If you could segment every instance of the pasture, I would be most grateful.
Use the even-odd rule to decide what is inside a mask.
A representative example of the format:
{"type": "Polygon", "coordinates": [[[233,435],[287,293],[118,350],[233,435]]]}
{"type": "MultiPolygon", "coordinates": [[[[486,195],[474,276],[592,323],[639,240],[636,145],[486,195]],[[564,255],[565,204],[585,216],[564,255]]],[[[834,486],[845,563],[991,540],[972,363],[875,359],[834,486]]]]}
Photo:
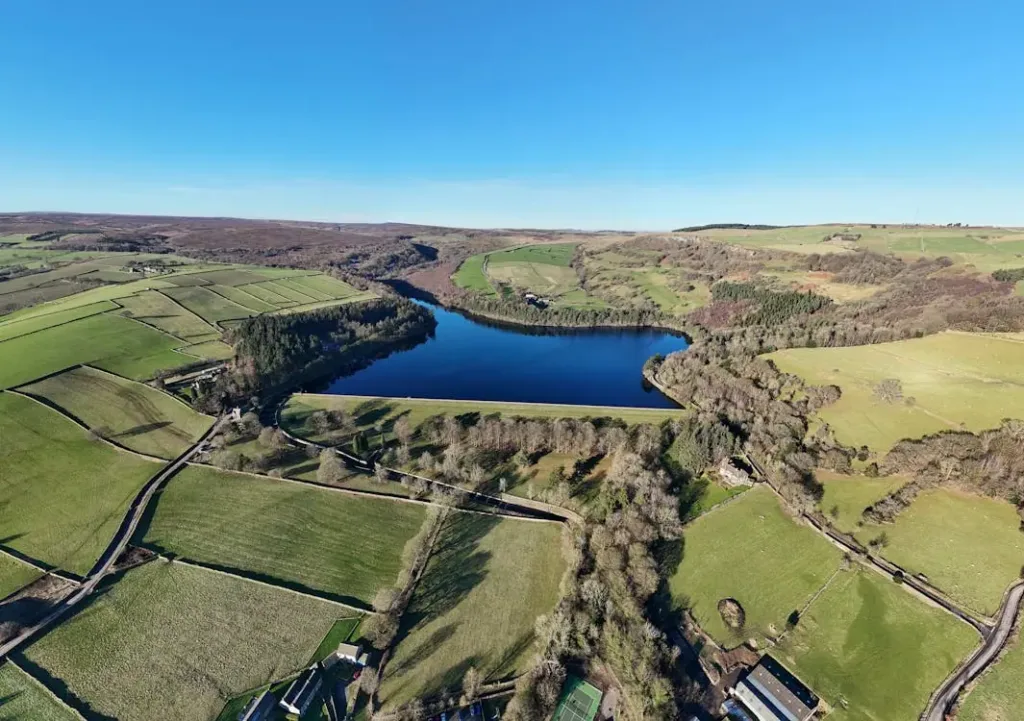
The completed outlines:
{"type": "Polygon", "coordinates": [[[975,687],[963,701],[957,718],[961,721],[1018,721],[1024,705],[1024,665],[1024,644],[1019,636],[1011,644],[997,663],[982,676],[975,687]]]}
{"type": "Polygon", "coordinates": [[[118,306],[110,301],[100,301],[100,302],[43,315],[39,315],[19,320],[6,321],[0,320],[0,341],[4,341],[67,323],[111,310],[115,310],[118,306]]]}
{"type": "Polygon", "coordinates": [[[846,532],[854,532],[862,519],[862,513],[866,508],[907,483],[910,479],[900,476],[892,476],[873,478],[857,475],[846,475],[820,470],[815,475],[824,488],[824,494],[819,504],[821,510],[835,527],[846,532]]]}
{"type": "Polygon", "coordinates": [[[190,361],[188,357],[174,352],[174,348],[181,345],[180,341],[143,324],[107,313],[92,316],[8,340],[0,343],[0,388],[10,388],[78,364],[88,363],[120,375],[139,380],[147,379],[160,371],[182,365],[190,361]]]}
{"type": "Polygon", "coordinates": [[[637,408],[529,403],[376,397],[300,393],[292,395],[281,411],[281,423],[288,430],[301,436],[322,440],[310,423],[312,413],[318,410],[343,410],[351,415],[358,428],[374,435],[376,423],[381,423],[387,439],[394,422],[404,415],[415,430],[427,419],[439,414],[460,416],[473,413],[481,417],[496,414],[509,418],[607,418],[620,419],[629,424],[647,423],[656,425],[666,420],[683,417],[688,411],[680,409],[637,408]]]}
{"type": "Polygon", "coordinates": [[[90,428],[99,430],[104,437],[137,452],[168,459],[176,458],[197,440],[212,424],[214,419],[196,412],[176,398],[143,384],[128,380],[88,367],[78,367],[21,388],[21,391],[45,398],[85,423],[90,428]]]}
{"type": "Polygon", "coordinates": [[[856,566],[839,574],[809,608],[775,653],[836,710],[828,718],[840,721],[916,721],[932,692],[980,641],[975,630],[942,610],[934,608],[878,574],[856,566]]]}
{"type": "Polygon", "coordinates": [[[118,303],[134,318],[189,343],[198,343],[219,338],[220,332],[201,318],[159,291],[154,290],[141,292],[134,295],[118,299],[118,303]]]}
{"type": "Polygon", "coordinates": [[[162,292],[208,323],[216,326],[220,321],[233,320],[252,316],[256,312],[231,301],[205,286],[186,286],[184,287],[164,289],[162,292]]]}
{"type": "Polygon", "coordinates": [[[82,717],[55,697],[38,681],[26,673],[12,662],[8,662],[0,666],[0,721],[81,721],[82,717]]]}
{"type": "Polygon", "coordinates": [[[1024,418],[1024,342],[1011,335],[946,332],[918,339],[857,347],[788,349],[767,355],[781,370],[798,375],[814,385],[835,384],[842,388],[842,398],[819,412],[818,416],[832,427],[838,441],[850,446],[866,445],[882,455],[902,438],[917,438],[944,430],[962,428],[974,431],[997,427],[1003,418],[1024,418]],[[899,379],[904,400],[886,401],[873,391],[883,379],[899,379]]]}
{"type": "Polygon", "coordinates": [[[848,252],[855,249],[866,249],[884,254],[893,253],[907,258],[948,256],[960,264],[970,264],[985,272],[999,268],[1019,266],[1024,248],[1024,230],[1017,228],[984,227],[906,226],[897,225],[834,225],[796,226],[764,230],[738,229],[713,229],[687,233],[735,244],[802,253],[848,252]],[[849,234],[860,237],[852,240],[839,239],[840,234],[849,234]]]}
{"type": "Polygon", "coordinates": [[[687,526],[684,532],[683,559],[669,583],[673,598],[688,608],[702,629],[722,645],[732,647],[751,637],[761,640],[781,634],[790,613],[802,607],[838,568],[842,555],[839,550],[807,526],[799,525],[784,513],[776,497],[766,487],[755,487],[724,507],[701,516],[687,526]],[[719,601],[733,598],[743,607],[746,619],[743,628],[730,628],[718,610],[719,601]]]}
{"type": "Polygon", "coordinates": [[[1020,518],[1012,505],[1004,501],[941,488],[925,490],[898,516],[895,523],[880,525],[867,524],[855,535],[864,543],[885,532],[890,542],[880,553],[909,572],[926,574],[930,582],[964,605],[984,615],[995,614],[1006,588],[1020,575],[1024,561],[1024,533],[1019,532],[1020,518]]]}
{"type": "Polygon", "coordinates": [[[104,442],[90,439],[87,433],[73,422],[36,401],[10,393],[0,393],[0,465],[4,472],[0,481],[4,501],[0,506],[0,525],[5,545],[41,562],[82,575],[88,572],[115,533],[130,501],[141,486],[160,469],[161,464],[116,450],[104,442]]]}
{"type": "Polygon", "coordinates": [[[471,256],[462,262],[452,277],[454,284],[461,288],[486,295],[493,295],[495,292],[485,272],[486,254],[471,256]]]}
{"type": "MultiPolygon", "coordinates": [[[[8,596],[37,579],[42,574],[39,570],[0,550],[0,601],[8,596]]],[[[6,539],[0,539],[0,549],[6,543],[6,539]]]]}
{"type": "Polygon", "coordinates": [[[522,670],[532,654],[535,618],[552,610],[558,598],[560,580],[566,566],[559,549],[562,529],[558,524],[502,519],[487,515],[452,512],[446,520],[430,561],[403,619],[398,644],[385,672],[380,695],[386,707],[402,704],[417,696],[434,694],[445,688],[458,688],[467,669],[473,665],[488,682],[507,678],[522,670]]]}
{"type": "Polygon", "coordinates": [[[146,546],[205,564],[242,572],[265,580],[324,595],[367,608],[377,590],[394,584],[402,567],[404,546],[419,530],[425,518],[424,505],[348,495],[313,486],[228,472],[206,467],[190,466],[171,480],[158,499],[155,511],[140,528],[139,539],[146,546]]]}
{"type": "Polygon", "coordinates": [[[190,721],[215,718],[229,698],[293,672],[306,663],[335,621],[348,613],[338,605],[208,570],[157,559],[127,573],[115,583],[104,588],[89,601],[86,608],[48,633],[24,652],[31,667],[39,667],[65,684],[68,692],[82,701],[95,713],[125,721],[152,721],[155,708],[166,721],[190,721]]]}

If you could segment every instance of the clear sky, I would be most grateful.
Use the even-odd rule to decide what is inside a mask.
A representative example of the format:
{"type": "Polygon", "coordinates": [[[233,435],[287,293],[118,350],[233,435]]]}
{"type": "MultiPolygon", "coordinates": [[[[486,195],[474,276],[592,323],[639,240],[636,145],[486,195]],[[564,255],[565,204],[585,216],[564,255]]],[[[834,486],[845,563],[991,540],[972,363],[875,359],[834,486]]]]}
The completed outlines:
{"type": "Polygon", "coordinates": [[[663,229],[704,222],[789,223],[856,220],[1024,224],[1024,2],[980,0],[704,0],[362,0],[207,0],[139,1],[0,0],[0,210],[60,210],[435,223],[448,225],[663,229]]]}

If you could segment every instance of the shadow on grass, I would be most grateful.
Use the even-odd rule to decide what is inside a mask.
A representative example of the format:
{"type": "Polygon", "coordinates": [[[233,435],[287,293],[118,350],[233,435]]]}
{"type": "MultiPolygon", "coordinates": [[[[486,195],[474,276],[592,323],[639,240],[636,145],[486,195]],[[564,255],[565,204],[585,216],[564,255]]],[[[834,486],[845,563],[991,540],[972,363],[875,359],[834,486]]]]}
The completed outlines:
{"type": "MultiPolygon", "coordinates": [[[[113,434],[112,438],[128,438],[141,435],[162,429],[174,425],[169,421],[161,421],[137,426],[119,433],[113,434]]],[[[174,435],[188,436],[182,430],[174,435]]]]}

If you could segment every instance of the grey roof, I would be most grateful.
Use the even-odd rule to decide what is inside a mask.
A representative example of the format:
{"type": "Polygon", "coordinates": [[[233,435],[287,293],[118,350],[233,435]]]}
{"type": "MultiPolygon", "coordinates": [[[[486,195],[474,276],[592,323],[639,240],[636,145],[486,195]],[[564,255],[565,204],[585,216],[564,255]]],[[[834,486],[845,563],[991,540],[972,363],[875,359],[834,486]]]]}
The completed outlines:
{"type": "Polygon", "coordinates": [[[303,672],[288,688],[282,700],[282,704],[289,707],[302,708],[308,700],[309,697],[319,689],[321,682],[319,668],[314,665],[303,672]]]}
{"type": "Polygon", "coordinates": [[[805,685],[770,655],[765,655],[755,667],[741,683],[745,686],[780,718],[792,721],[802,721],[810,716],[819,705],[819,698],[805,685]]]}

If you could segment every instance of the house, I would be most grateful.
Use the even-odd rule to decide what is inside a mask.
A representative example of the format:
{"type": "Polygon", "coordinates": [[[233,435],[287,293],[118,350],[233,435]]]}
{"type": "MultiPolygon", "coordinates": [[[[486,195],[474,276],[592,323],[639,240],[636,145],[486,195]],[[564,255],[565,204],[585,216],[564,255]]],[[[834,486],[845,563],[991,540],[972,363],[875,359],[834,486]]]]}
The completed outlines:
{"type": "Polygon", "coordinates": [[[271,718],[272,713],[277,704],[276,699],[267,689],[262,693],[252,698],[246,705],[238,718],[239,721],[265,721],[271,718]]]}
{"type": "Polygon", "coordinates": [[[367,663],[367,655],[358,644],[340,643],[335,651],[323,661],[325,668],[331,668],[339,661],[343,660],[358,666],[365,666],[367,663]]]}
{"type": "Polygon", "coordinates": [[[279,703],[280,708],[291,714],[302,716],[314,701],[320,697],[320,691],[322,684],[322,676],[319,666],[315,664],[301,673],[292,683],[279,703]]]}
{"type": "Polygon", "coordinates": [[[532,302],[536,301],[539,297],[535,294],[530,292],[527,292],[524,296],[525,300],[528,302],[532,302]]]}
{"type": "Polygon", "coordinates": [[[779,662],[769,655],[764,655],[758,663],[730,692],[731,697],[723,706],[729,718],[739,721],[807,721],[813,716],[819,705],[819,698],[779,662]]]}
{"type": "Polygon", "coordinates": [[[724,485],[731,487],[740,486],[752,486],[753,482],[749,474],[741,468],[739,468],[733,460],[729,458],[724,458],[719,465],[718,472],[720,478],[724,485]]]}

